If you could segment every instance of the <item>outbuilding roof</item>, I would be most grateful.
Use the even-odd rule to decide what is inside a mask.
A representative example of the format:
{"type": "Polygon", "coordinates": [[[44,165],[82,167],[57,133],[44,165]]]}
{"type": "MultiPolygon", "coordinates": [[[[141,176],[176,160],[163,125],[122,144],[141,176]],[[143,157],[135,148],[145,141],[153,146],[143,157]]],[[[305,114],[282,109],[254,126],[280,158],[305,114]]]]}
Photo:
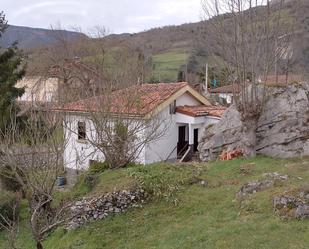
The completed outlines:
{"type": "Polygon", "coordinates": [[[200,105],[202,106],[180,106],[176,108],[176,112],[180,113],[194,117],[207,116],[221,117],[227,108],[220,106],[206,106],[200,105]]]}
{"type": "MultiPolygon", "coordinates": [[[[283,86],[291,84],[296,82],[300,83],[304,81],[304,77],[301,75],[294,74],[291,74],[287,75],[267,75],[266,79],[260,81],[265,82],[266,86],[283,86]]],[[[215,88],[208,90],[212,93],[239,93],[241,89],[239,84],[235,83],[235,84],[226,85],[221,87],[215,88]]]]}
{"type": "Polygon", "coordinates": [[[265,85],[285,85],[295,83],[295,82],[300,83],[304,81],[304,77],[302,75],[294,74],[290,74],[286,75],[267,75],[266,79],[263,81],[267,84],[265,85]]]}
{"type": "Polygon", "coordinates": [[[213,93],[232,93],[236,92],[236,93],[240,92],[240,86],[237,84],[230,84],[232,85],[227,85],[220,87],[212,89],[210,89],[210,92],[213,93]]]}

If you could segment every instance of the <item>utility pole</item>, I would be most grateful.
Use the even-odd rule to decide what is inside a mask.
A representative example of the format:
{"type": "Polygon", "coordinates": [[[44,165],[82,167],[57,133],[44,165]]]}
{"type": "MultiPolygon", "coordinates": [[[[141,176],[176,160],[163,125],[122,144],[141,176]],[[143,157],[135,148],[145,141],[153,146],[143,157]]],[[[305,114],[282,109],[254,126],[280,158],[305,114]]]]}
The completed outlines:
{"type": "Polygon", "coordinates": [[[186,62],[186,68],[185,77],[185,81],[188,82],[188,65],[186,62]]]}
{"type": "Polygon", "coordinates": [[[277,56],[278,50],[278,36],[275,41],[275,45],[276,49],[275,54],[275,69],[276,83],[278,83],[278,54],[277,56]]]}
{"type": "Polygon", "coordinates": [[[208,94],[208,63],[206,63],[205,70],[205,93],[208,94]]]}

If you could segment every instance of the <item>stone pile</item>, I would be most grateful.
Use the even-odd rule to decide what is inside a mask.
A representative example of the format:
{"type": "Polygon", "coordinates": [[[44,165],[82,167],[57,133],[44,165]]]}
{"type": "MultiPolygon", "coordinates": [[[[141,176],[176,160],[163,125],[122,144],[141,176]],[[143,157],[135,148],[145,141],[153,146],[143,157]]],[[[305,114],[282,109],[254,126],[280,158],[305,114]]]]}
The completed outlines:
{"type": "MultiPolygon", "coordinates": [[[[309,83],[296,84],[285,87],[270,87],[267,89],[268,95],[263,111],[258,121],[257,136],[257,153],[265,155],[286,158],[309,155],[309,83]]],[[[201,161],[208,161],[217,159],[223,151],[234,151],[240,149],[245,139],[241,118],[239,113],[233,104],[224,114],[219,122],[215,125],[205,125],[204,132],[198,148],[201,161]]]]}
{"type": "Polygon", "coordinates": [[[77,228],[88,222],[96,220],[100,220],[106,218],[108,215],[121,213],[125,211],[131,207],[137,207],[147,199],[147,194],[141,189],[136,190],[130,191],[125,190],[109,193],[99,197],[88,198],[84,198],[81,200],[74,203],[71,207],[71,215],[72,219],[67,225],[67,230],[72,230],[77,228]]]}

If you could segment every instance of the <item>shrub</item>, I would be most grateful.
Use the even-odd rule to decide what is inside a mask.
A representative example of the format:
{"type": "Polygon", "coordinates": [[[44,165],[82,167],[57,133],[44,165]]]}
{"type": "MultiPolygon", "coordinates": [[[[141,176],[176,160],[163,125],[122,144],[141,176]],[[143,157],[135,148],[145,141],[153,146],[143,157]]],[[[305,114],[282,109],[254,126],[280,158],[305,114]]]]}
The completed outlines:
{"type": "Polygon", "coordinates": [[[72,193],[74,198],[77,197],[79,197],[85,195],[91,191],[98,182],[99,180],[99,174],[95,174],[88,171],[84,173],[79,176],[77,181],[73,188],[73,189],[72,193]]]}
{"type": "Polygon", "coordinates": [[[175,204],[177,204],[178,200],[175,195],[177,191],[181,189],[183,185],[190,184],[195,177],[197,177],[194,169],[190,166],[179,165],[157,164],[146,166],[141,166],[130,168],[128,170],[130,176],[135,178],[139,183],[142,188],[151,196],[155,199],[165,198],[166,200],[171,201],[175,204]]]}
{"type": "Polygon", "coordinates": [[[125,167],[127,168],[138,167],[136,166],[141,166],[141,164],[138,164],[134,162],[131,162],[127,163],[125,167]]]}
{"type": "Polygon", "coordinates": [[[98,176],[94,174],[86,174],[83,181],[87,188],[91,190],[96,185],[98,181],[98,176]]]}
{"type": "MultiPolygon", "coordinates": [[[[10,166],[6,166],[0,169],[0,185],[6,190],[12,192],[18,192],[22,190],[22,186],[21,185],[16,178],[16,177],[10,166]]],[[[23,175],[22,172],[19,172],[20,177],[21,176],[23,175]]]]}
{"type": "MultiPolygon", "coordinates": [[[[98,174],[102,173],[111,168],[107,162],[106,161],[104,162],[93,162],[90,166],[88,172],[88,174],[98,174]]],[[[139,166],[141,165],[133,162],[129,162],[123,167],[128,168],[139,166]]]]}
{"type": "Polygon", "coordinates": [[[89,173],[94,174],[102,173],[103,172],[109,169],[109,165],[105,162],[95,162],[91,164],[89,168],[89,173]]]}
{"type": "Polygon", "coordinates": [[[13,219],[13,207],[12,209],[15,199],[14,194],[9,192],[3,191],[1,191],[0,194],[0,231],[2,227],[1,224],[4,224],[3,217],[6,219],[11,220],[13,219]]]}

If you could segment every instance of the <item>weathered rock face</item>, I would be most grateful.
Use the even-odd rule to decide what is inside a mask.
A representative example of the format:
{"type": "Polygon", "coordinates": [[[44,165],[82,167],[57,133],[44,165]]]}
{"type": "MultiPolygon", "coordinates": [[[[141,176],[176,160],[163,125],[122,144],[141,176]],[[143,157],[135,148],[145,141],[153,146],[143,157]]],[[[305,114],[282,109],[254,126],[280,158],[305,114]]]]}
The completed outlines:
{"type": "Polygon", "coordinates": [[[82,200],[78,201],[71,206],[71,216],[73,217],[67,225],[67,229],[70,230],[76,229],[84,224],[94,220],[98,220],[106,218],[108,215],[121,213],[127,210],[128,208],[136,206],[143,202],[146,199],[147,195],[142,189],[138,189],[133,191],[128,191],[124,190],[111,193],[98,197],[90,198],[83,198],[82,200]]]}
{"type": "Polygon", "coordinates": [[[244,184],[236,195],[236,197],[240,199],[246,196],[246,195],[255,193],[270,188],[274,186],[274,182],[270,180],[265,180],[261,181],[251,182],[244,184]]]}
{"type": "Polygon", "coordinates": [[[276,172],[272,172],[270,173],[265,173],[264,172],[263,177],[267,178],[265,180],[248,182],[249,183],[244,184],[237,193],[236,196],[239,199],[241,199],[245,197],[250,194],[254,194],[254,193],[262,191],[270,188],[274,186],[276,181],[284,181],[288,180],[289,176],[287,175],[280,174],[276,172]]]}
{"type": "MultiPolygon", "coordinates": [[[[299,84],[291,85],[285,88],[279,87],[269,87],[267,101],[264,110],[259,119],[257,133],[257,153],[265,155],[286,158],[307,155],[309,155],[309,84],[299,84]]],[[[241,148],[242,124],[239,113],[236,109],[235,105],[232,105],[223,116],[219,123],[211,127],[205,127],[205,131],[198,148],[200,152],[200,157],[202,161],[214,160],[220,155],[223,150],[230,151],[241,148]]]]}
{"type": "Polygon", "coordinates": [[[273,204],[274,208],[274,212],[281,217],[286,218],[304,219],[308,219],[309,217],[309,199],[305,196],[301,196],[302,192],[299,197],[285,195],[274,197],[273,204]]]}

